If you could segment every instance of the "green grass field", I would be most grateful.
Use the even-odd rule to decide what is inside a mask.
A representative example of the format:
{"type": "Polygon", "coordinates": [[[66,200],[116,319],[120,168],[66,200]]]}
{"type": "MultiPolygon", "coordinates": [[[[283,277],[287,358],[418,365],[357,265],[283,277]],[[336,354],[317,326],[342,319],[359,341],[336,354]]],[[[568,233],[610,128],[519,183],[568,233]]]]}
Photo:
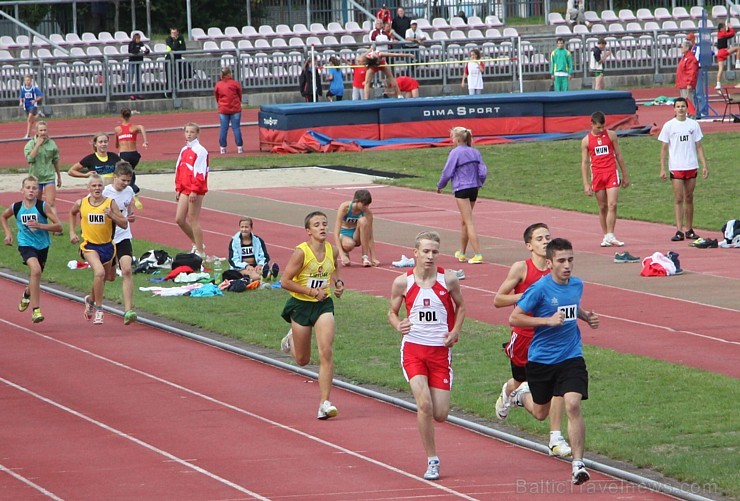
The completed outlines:
{"type": "MultiPolygon", "coordinates": [[[[583,406],[588,427],[587,450],[660,472],[688,484],[704,486],[713,492],[740,498],[740,419],[736,410],[740,389],[739,380],[677,365],[589,346],[584,348],[589,366],[592,398],[583,406]]],[[[596,213],[596,202],[582,194],[579,144],[573,141],[550,143],[516,144],[481,148],[491,176],[481,196],[591,213],[596,213]]],[[[351,291],[336,305],[338,335],[335,348],[336,373],[360,384],[380,385],[393,390],[408,390],[398,365],[399,336],[386,323],[387,301],[351,291]]],[[[276,350],[288,326],[278,317],[286,297],[283,291],[270,289],[196,300],[185,298],[157,298],[136,292],[137,311],[153,313],[276,350]],[[250,301],[250,320],[247,326],[224,320],[243,313],[244,301],[250,301]]],[[[455,349],[455,385],[453,407],[490,419],[501,383],[508,377],[508,364],[499,346],[508,338],[508,328],[467,320],[461,342],[455,349]]],[[[312,156],[280,156],[270,155],[214,159],[215,169],[261,168],[323,164],[352,166],[415,176],[391,182],[416,189],[433,190],[447,155],[448,148],[312,156]]],[[[634,186],[620,194],[620,218],[673,223],[671,185],[659,181],[659,146],[655,138],[631,138],[620,141],[634,186]]],[[[710,168],[710,178],[699,181],[696,196],[696,228],[718,230],[737,208],[738,187],[733,159],[738,134],[711,134],[704,141],[710,168]]],[[[64,264],[77,255],[66,239],[54,239],[45,279],[81,291],[89,289],[90,270],[69,271],[64,264]]],[[[508,424],[545,438],[548,424],[537,422],[524,412],[512,411],[508,424]]],[[[8,268],[25,273],[15,247],[1,247],[0,261],[8,268]]],[[[172,171],[172,165],[148,163],[140,166],[139,171],[172,171]]],[[[165,246],[136,240],[135,253],[165,246]]],[[[108,285],[106,297],[120,302],[120,285],[108,285]]],[[[137,286],[148,285],[146,276],[136,276],[137,286]]]]}

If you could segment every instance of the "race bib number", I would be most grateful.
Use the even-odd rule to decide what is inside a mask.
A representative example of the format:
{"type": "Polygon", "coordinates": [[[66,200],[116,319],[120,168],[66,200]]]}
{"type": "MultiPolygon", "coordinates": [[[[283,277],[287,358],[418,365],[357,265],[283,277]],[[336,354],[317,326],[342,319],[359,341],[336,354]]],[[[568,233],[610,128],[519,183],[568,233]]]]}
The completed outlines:
{"type": "Polygon", "coordinates": [[[564,322],[575,321],[577,320],[577,316],[578,306],[576,305],[567,305],[558,307],[558,312],[562,313],[564,318],[564,322]]]}
{"type": "Polygon", "coordinates": [[[312,278],[308,280],[308,287],[311,288],[321,289],[325,288],[328,282],[328,280],[326,279],[312,278]]]}
{"type": "Polygon", "coordinates": [[[437,311],[431,309],[427,310],[422,309],[417,312],[417,323],[424,324],[434,324],[439,323],[438,320],[437,311]]]}

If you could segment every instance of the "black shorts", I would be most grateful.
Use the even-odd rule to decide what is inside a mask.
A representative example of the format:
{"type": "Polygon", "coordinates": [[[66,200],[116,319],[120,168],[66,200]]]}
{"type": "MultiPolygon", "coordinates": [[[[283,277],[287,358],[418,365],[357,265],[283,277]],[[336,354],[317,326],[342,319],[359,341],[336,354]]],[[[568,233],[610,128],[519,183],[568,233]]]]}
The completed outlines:
{"type": "Polygon", "coordinates": [[[39,249],[29,246],[19,246],[18,249],[23,261],[23,263],[27,265],[27,260],[35,257],[38,261],[42,270],[44,270],[48,255],[49,248],[39,249]]]}
{"type": "Polygon", "coordinates": [[[507,357],[510,363],[512,378],[516,381],[521,383],[527,381],[526,367],[517,365],[511,359],[506,352],[506,348],[509,343],[510,342],[506,342],[501,344],[507,357]]]}
{"type": "Polygon", "coordinates": [[[472,202],[476,201],[478,197],[479,188],[468,188],[454,192],[454,197],[461,199],[468,199],[472,202]]]}
{"type": "Polygon", "coordinates": [[[113,263],[114,266],[117,265],[121,257],[128,256],[133,259],[133,253],[132,244],[130,239],[125,239],[120,242],[115,244],[116,251],[113,263]]]}
{"type": "Polygon", "coordinates": [[[527,378],[534,403],[541,405],[547,404],[555,396],[561,396],[569,392],[580,393],[583,401],[588,399],[588,372],[583,357],[577,357],[555,364],[544,364],[533,362],[527,362],[526,369],[527,378]]]}
{"type": "Polygon", "coordinates": [[[141,158],[141,154],[137,151],[132,151],[130,152],[120,152],[119,155],[121,159],[125,161],[130,163],[133,169],[135,169],[141,158]]]}

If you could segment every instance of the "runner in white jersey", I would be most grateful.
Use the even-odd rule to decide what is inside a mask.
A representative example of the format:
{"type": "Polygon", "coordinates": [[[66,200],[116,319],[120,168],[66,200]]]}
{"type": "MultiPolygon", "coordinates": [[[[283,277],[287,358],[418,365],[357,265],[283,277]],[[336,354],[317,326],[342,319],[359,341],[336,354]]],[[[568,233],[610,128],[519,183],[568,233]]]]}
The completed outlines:
{"type": "Polygon", "coordinates": [[[693,195],[697,180],[699,161],[702,166],[702,178],[706,179],[708,175],[708,167],[701,142],[703,137],[699,123],[693,119],[687,118],[688,104],[685,98],[677,98],[674,103],[675,118],[667,122],[663,127],[658,139],[662,143],[660,177],[663,181],[667,180],[666,161],[668,159],[668,168],[674,193],[674,213],[677,231],[671,239],[673,241],[681,241],[686,238],[693,240],[701,238],[693,231],[693,214],[694,210],[693,195]]]}
{"type": "Polygon", "coordinates": [[[434,421],[445,422],[450,406],[450,391],[452,382],[451,347],[457,342],[465,315],[465,307],[457,276],[453,273],[437,267],[436,261],[439,254],[440,240],[438,233],[425,230],[417,235],[414,248],[415,267],[393,281],[388,317],[390,324],[403,335],[401,352],[403,372],[409,383],[417,405],[417,423],[427,458],[427,469],[423,477],[428,480],[436,480],[440,478],[434,433],[434,421]],[[407,316],[401,320],[399,314],[402,304],[406,304],[407,316]]]}
{"type": "MultiPolygon", "coordinates": [[[[116,275],[116,263],[121,272],[124,309],[124,325],[128,325],[137,319],[137,315],[133,309],[133,281],[132,274],[133,254],[131,224],[126,228],[116,227],[113,241],[116,247],[116,253],[113,264],[108,271],[106,280],[114,282],[116,275]]],[[[135,222],[134,203],[135,192],[130,185],[133,177],[134,170],[130,163],[122,160],[116,164],[113,183],[105,187],[102,193],[104,197],[114,199],[124,217],[131,223],[135,222]]]]}

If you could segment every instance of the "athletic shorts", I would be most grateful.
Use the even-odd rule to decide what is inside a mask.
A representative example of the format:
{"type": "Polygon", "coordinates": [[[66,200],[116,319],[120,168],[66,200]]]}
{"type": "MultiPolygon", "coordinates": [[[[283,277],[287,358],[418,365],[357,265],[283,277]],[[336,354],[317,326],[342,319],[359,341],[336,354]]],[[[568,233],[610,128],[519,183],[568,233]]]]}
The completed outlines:
{"type": "Polygon", "coordinates": [[[670,179],[677,179],[684,180],[693,179],[697,177],[698,173],[698,169],[693,169],[689,170],[670,171],[670,179]]]}
{"type": "Polygon", "coordinates": [[[115,256],[113,262],[113,266],[119,263],[121,257],[128,256],[133,258],[133,251],[132,244],[130,239],[125,239],[115,244],[115,256]]]}
{"type": "Polygon", "coordinates": [[[720,49],[719,49],[716,55],[717,60],[720,61],[724,61],[728,59],[730,55],[728,49],[724,48],[720,49]]]}
{"type": "Polygon", "coordinates": [[[504,344],[504,350],[507,355],[512,361],[516,365],[524,367],[528,360],[528,350],[533,338],[529,336],[524,336],[512,331],[510,341],[504,344]]]}
{"type": "Polygon", "coordinates": [[[140,152],[136,151],[132,151],[128,152],[120,152],[119,155],[122,160],[129,162],[134,169],[138,164],[141,158],[140,152]]]}
{"type": "Polygon", "coordinates": [[[34,106],[25,110],[27,114],[27,115],[31,115],[36,116],[38,113],[38,107],[34,106]]]}
{"type": "Polygon", "coordinates": [[[604,71],[602,70],[598,70],[600,71],[593,71],[593,76],[595,77],[599,77],[604,75],[604,71]]]}
{"type": "Polygon", "coordinates": [[[188,196],[193,193],[194,193],[198,196],[202,196],[201,197],[205,196],[205,193],[200,193],[192,192],[188,190],[184,190],[179,193],[182,196],[188,196]]]}
{"type": "Polygon", "coordinates": [[[588,400],[588,374],[585,361],[582,357],[577,357],[555,364],[543,364],[529,361],[526,366],[527,379],[534,403],[541,405],[549,403],[553,396],[562,396],[566,393],[572,392],[582,394],[582,400],[588,400]]]}
{"type": "Polygon", "coordinates": [[[22,258],[24,264],[28,265],[27,264],[28,259],[36,257],[38,261],[43,272],[47,260],[49,247],[38,249],[34,247],[30,246],[18,246],[18,250],[22,258]]]}
{"type": "Polygon", "coordinates": [[[111,242],[104,244],[94,244],[87,242],[83,242],[80,246],[80,254],[83,260],[86,260],[85,253],[95,251],[98,255],[101,263],[105,264],[112,261],[115,257],[116,253],[115,245],[111,242]]]}
{"type": "Polygon", "coordinates": [[[451,388],[453,376],[451,365],[451,349],[445,346],[427,346],[409,342],[403,342],[401,348],[401,363],[404,375],[408,382],[415,376],[422,375],[427,377],[429,387],[449,391],[451,388]]]}
{"type": "Polygon", "coordinates": [[[281,314],[285,321],[289,323],[293,321],[302,326],[314,326],[320,316],[326,313],[334,314],[334,309],[333,300],[329,297],[323,301],[302,301],[291,296],[287,301],[281,314]]]}
{"type": "Polygon", "coordinates": [[[467,188],[454,192],[454,197],[460,199],[468,199],[472,202],[476,201],[478,197],[479,188],[467,188]]]}
{"type": "Polygon", "coordinates": [[[620,187],[620,181],[617,169],[610,171],[600,171],[592,172],[592,179],[591,188],[593,192],[602,191],[608,189],[620,187]]]}
{"type": "Polygon", "coordinates": [[[340,228],[340,234],[341,236],[345,236],[349,238],[354,239],[354,233],[355,235],[356,228],[340,228]]]}

